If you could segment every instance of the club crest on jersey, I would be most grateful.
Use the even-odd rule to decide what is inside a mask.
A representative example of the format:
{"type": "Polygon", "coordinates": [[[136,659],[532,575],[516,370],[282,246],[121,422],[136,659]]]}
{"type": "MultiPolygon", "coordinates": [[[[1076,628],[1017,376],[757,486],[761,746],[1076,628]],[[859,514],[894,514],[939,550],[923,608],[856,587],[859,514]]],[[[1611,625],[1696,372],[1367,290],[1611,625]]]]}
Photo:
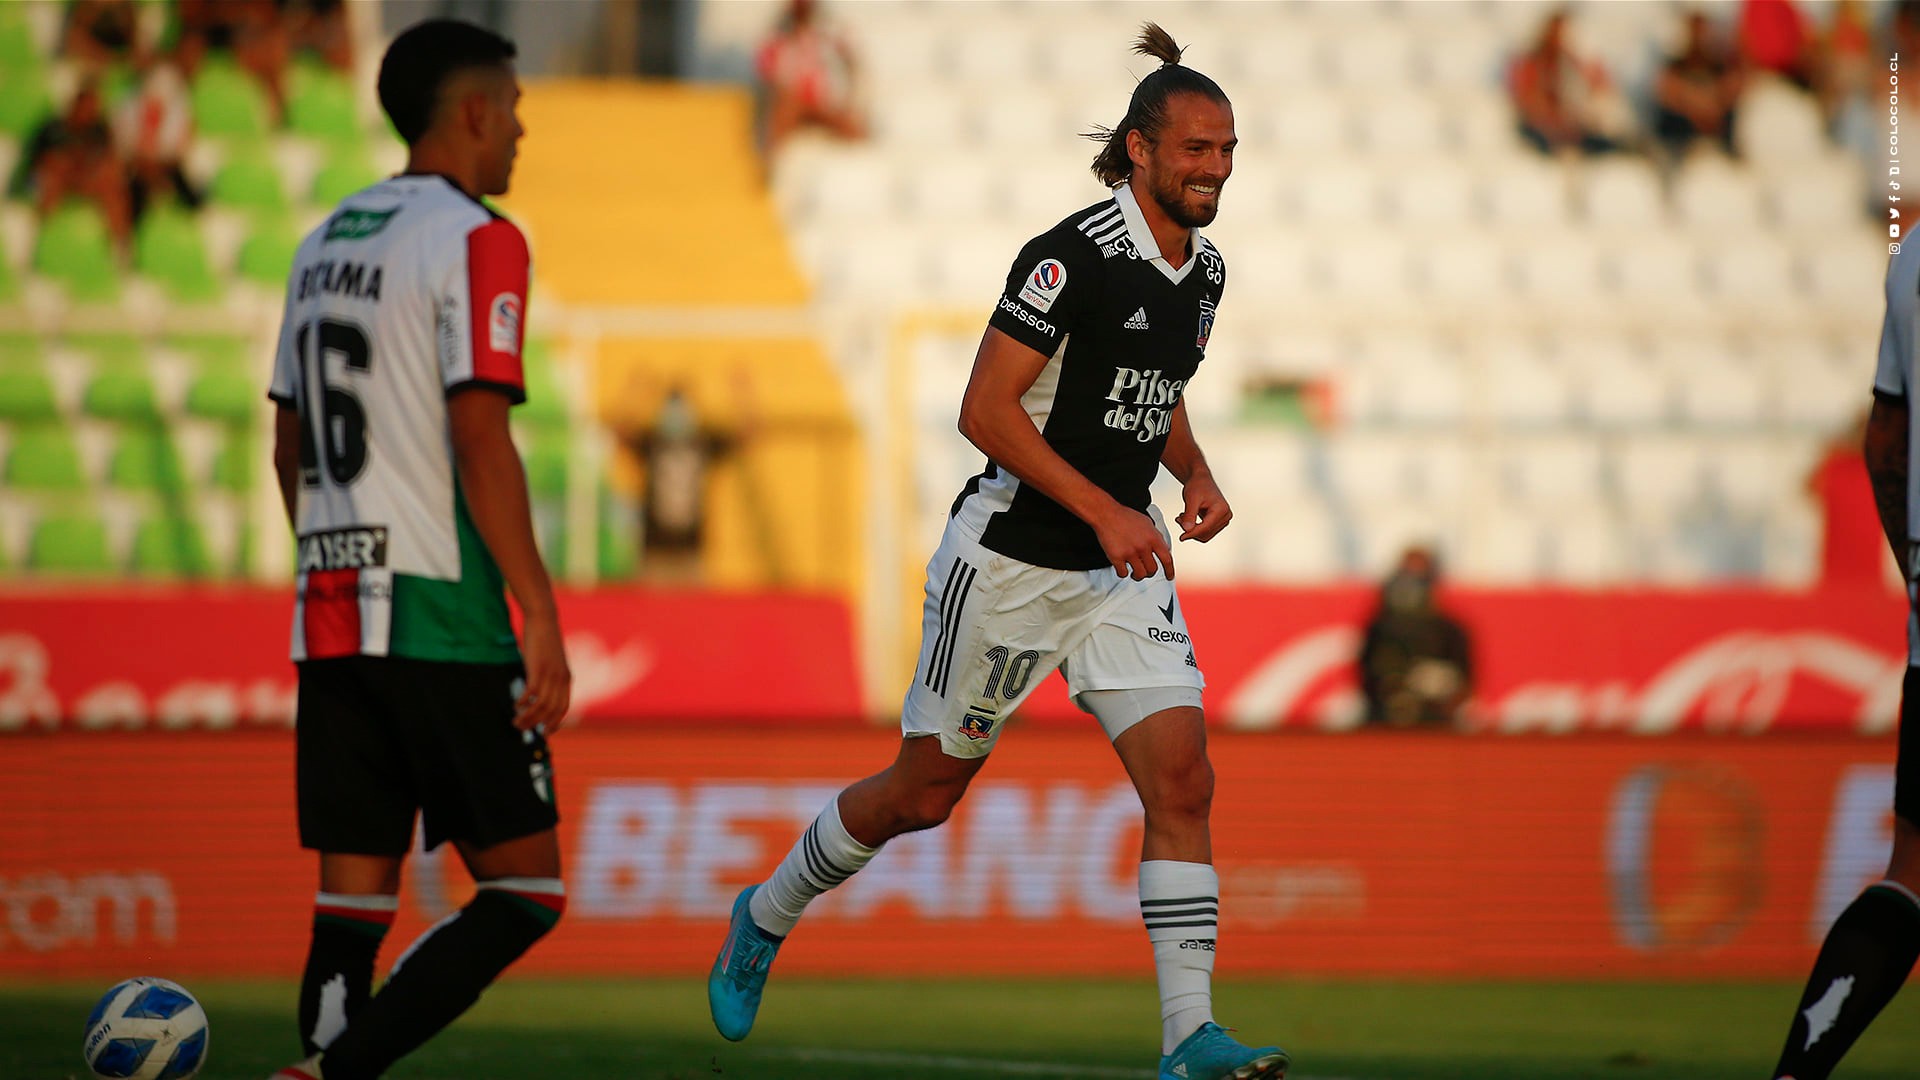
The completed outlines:
{"type": "Polygon", "coordinates": [[[1216,307],[1213,302],[1204,299],[1200,300],[1200,309],[1196,347],[1203,349],[1207,346],[1215,319],[1216,307]]]}
{"type": "Polygon", "coordinates": [[[968,712],[959,725],[960,733],[971,741],[982,741],[990,737],[997,717],[976,709],[968,712]]]}
{"type": "Polygon", "coordinates": [[[518,296],[508,291],[495,296],[490,305],[488,322],[490,347],[495,352],[518,356],[519,351],[522,305],[518,296]]]}
{"type": "Polygon", "coordinates": [[[1019,298],[1040,313],[1049,312],[1052,305],[1058,298],[1067,278],[1066,267],[1057,259],[1045,259],[1039,263],[1028,276],[1020,291],[1019,298]]]}

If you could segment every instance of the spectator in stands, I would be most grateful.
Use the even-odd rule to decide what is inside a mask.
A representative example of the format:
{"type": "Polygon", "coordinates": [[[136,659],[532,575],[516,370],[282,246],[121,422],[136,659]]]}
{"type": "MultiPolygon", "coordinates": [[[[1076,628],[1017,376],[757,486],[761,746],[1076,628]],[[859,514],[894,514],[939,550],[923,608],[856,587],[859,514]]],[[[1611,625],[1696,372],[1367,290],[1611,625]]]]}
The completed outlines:
{"type": "Polygon", "coordinates": [[[353,69],[352,33],[345,0],[292,0],[287,4],[286,23],[292,52],[312,52],[334,70],[350,73],[353,69]]]}
{"type": "Polygon", "coordinates": [[[1807,91],[1814,89],[1817,75],[1817,50],[1803,15],[1792,0],[1745,0],[1741,13],[1739,38],[1742,54],[1747,64],[1754,70],[1775,73],[1807,91]]]}
{"type": "Polygon", "coordinates": [[[1379,607],[1365,628],[1358,664],[1368,723],[1402,727],[1451,727],[1472,691],[1473,669],[1469,634],[1463,624],[1438,608],[1435,595],[1439,579],[1438,560],[1430,547],[1409,547],[1381,588],[1379,607]]]}
{"type": "Polygon", "coordinates": [[[190,209],[198,209],[203,198],[186,176],[181,163],[192,138],[192,116],[187,84],[178,66],[168,58],[157,58],[148,63],[136,90],[121,102],[112,120],[116,145],[128,168],[132,216],[136,221],[158,198],[171,197],[190,209]]]}
{"type": "Polygon", "coordinates": [[[69,198],[87,199],[99,206],[111,234],[124,253],[131,238],[132,215],[125,166],[117,153],[97,83],[83,82],[64,112],[43,122],[29,139],[21,156],[24,168],[18,178],[23,194],[30,194],[43,219],[69,198]]]}
{"type": "Polygon", "coordinates": [[[1830,442],[1807,480],[1807,490],[1819,507],[1822,518],[1822,540],[1819,577],[1820,586],[1877,587],[1883,582],[1886,550],[1863,453],[1868,414],[1863,410],[1845,432],[1830,442]]]}
{"type": "Polygon", "coordinates": [[[286,98],[285,78],[291,40],[281,6],[273,0],[179,0],[177,12],[180,28],[180,56],[190,75],[208,52],[227,53],[265,88],[276,124],[284,117],[286,98]]]}
{"type": "Polygon", "coordinates": [[[756,66],[765,92],[765,153],[770,161],[788,137],[803,127],[819,127],[845,139],[864,139],[866,127],[856,105],[857,58],[849,40],[821,20],[816,0],[792,0],[773,35],[760,49],[756,66]]]}
{"type": "Polygon", "coordinates": [[[1875,57],[1874,34],[1863,5],[1857,0],[1838,0],[1832,10],[1830,21],[1818,45],[1819,67],[1819,97],[1830,134],[1844,144],[1851,144],[1845,128],[1861,121],[1856,114],[1870,111],[1868,100],[1878,62],[1875,57]]]}
{"type": "Polygon", "coordinates": [[[1704,13],[1696,10],[1688,13],[1685,20],[1685,40],[1682,49],[1666,61],[1655,82],[1656,136],[1672,161],[1679,161],[1697,138],[1711,139],[1730,155],[1737,154],[1733,141],[1735,108],[1744,85],[1744,74],[1735,52],[1717,39],[1712,25],[1704,13]]]}
{"type": "Polygon", "coordinates": [[[1576,56],[1565,43],[1567,16],[1563,9],[1550,13],[1536,42],[1511,64],[1508,76],[1510,93],[1517,111],[1521,136],[1543,153],[1572,152],[1595,154],[1621,150],[1624,140],[1624,105],[1601,63],[1576,56]]]}
{"type": "Polygon", "coordinates": [[[62,52],[90,69],[97,69],[117,62],[125,62],[137,58],[139,21],[138,13],[132,0],[74,0],[67,9],[62,35],[62,52]]]}
{"type": "Polygon", "coordinates": [[[716,460],[732,452],[739,442],[734,435],[703,423],[682,385],[669,386],[651,426],[629,436],[629,445],[645,466],[641,574],[652,581],[679,584],[696,583],[700,576],[700,558],[706,520],[709,473],[716,460]]]}

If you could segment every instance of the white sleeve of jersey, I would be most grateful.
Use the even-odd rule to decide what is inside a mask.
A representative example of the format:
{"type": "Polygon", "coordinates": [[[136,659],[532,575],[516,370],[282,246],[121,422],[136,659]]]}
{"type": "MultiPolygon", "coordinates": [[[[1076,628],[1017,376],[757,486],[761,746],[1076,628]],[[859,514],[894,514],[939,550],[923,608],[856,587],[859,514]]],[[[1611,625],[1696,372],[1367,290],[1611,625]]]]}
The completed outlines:
{"type": "Polygon", "coordinates": [[[1920,305],[1920,292],[1915,289],[1914,274],[1907,272],[1906,260],[1896,257],[1889,266],[1886,290],[1886,309],[1880,341],[1874,388],[1878,393],[1903,398],[1908,396],[1913,358],[1913,336],[1916,305],[1920,305]]]}
{"type": "Polygon", "coordinates": [[[272,400],[291,406],[296,403],[299,380],[299,365],[296,350],[296,328],[293,324],[295,288],[290,280],[282,315],[268,396],[272,400]]]}

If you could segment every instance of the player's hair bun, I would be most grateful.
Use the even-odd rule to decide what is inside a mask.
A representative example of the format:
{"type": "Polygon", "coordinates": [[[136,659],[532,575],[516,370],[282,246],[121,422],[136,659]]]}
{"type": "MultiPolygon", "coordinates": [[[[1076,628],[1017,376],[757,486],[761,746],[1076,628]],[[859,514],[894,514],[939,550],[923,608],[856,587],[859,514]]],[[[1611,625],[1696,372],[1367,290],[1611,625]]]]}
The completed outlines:
{"type": "Polygon", "coordinates": [[[1184,49],[1175,42],[1171,35],[1156,23],[1150,21],[1143,23],[1140,35],[1132,49],[1137,53],[1162,60],[1163,65],[1179,65],[1184,49]]]}

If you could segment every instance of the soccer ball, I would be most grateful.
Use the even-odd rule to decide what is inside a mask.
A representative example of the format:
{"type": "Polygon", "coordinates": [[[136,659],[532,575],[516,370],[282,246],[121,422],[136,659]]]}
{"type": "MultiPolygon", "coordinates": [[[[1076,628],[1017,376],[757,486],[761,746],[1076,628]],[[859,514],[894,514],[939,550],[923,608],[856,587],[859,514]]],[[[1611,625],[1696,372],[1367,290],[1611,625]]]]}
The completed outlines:
{"type": "Polygon", "coordinates": [[[104,1080],[190,1080],[205,1063],[209,1025],[202,1006],[183,986],[161,978],[137,977],[117,984],[100,999],[87,1018],[83,1048],[85,1060],[93,1075],[104,1080]]]}

